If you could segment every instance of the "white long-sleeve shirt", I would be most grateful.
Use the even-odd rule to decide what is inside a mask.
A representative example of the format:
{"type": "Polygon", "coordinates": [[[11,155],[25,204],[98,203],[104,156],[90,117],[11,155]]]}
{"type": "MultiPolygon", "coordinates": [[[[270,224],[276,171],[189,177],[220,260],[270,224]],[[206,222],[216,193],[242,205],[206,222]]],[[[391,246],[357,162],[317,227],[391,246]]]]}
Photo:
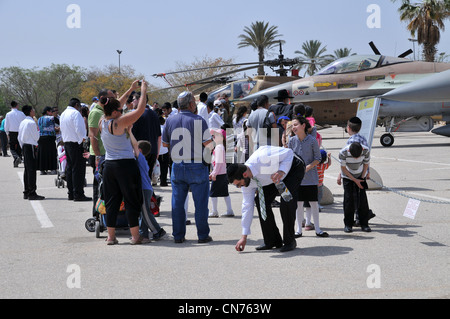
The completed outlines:
{"type": "MultiPolygon", "coordinates": [[[[258,179],[262,186],[273,184],[271,177],[275,172],[282,171],[285,173],[284,179],[289,172],[292,166],[294,155],[293,151],[288,148],[277,147],[268,145],[261,147],[252,154],[245,164],[251,171],[254,178],[258,179]]],[[[242,218],[241,222],[243,235],[247,235],[252,234],[250,230],[254,212],[254,203],[257,186],[256,182],[252,179],[248,187],[242,187],[241,189],[243,194],[242,213],[242,218]]]]}
{"type": "Polygon", "coordinates": [[[9,134],[9,132],[17,132],[19,131],[19,127],[22,121],[26,118],[25,114],[21,111],[17,109],[12,109],[11,111],[6,114],[4,127],[6,134],[9,134]]]}
{"type": "Polygon", "coordinates": [[[32,117],[28,116],[26,116],[26,117],[20,124],[18,132],[19,132],[18,136],[18,140],[21,147],[23,147],[24,144],[28,144],[36,146],[38,145],[38,141],[40,137],[38,127],[36,123],[32,117]]]}
{"type": "Polygon", "coordinates": [[[65,142],[75,142],[81,144],[86,137],[87,132],[84,120],[80,112],[76,109],[70,106],[69,105],[65,111],[62,114],[60,118],[60,128],[62,140],[65,142]]]}

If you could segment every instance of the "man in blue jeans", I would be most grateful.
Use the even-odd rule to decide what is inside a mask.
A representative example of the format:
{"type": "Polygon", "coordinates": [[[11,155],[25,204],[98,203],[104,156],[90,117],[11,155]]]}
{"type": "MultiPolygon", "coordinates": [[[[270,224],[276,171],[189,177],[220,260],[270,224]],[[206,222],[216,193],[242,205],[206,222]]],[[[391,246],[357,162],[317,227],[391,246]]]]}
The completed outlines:
{"type": "Polygon", "coordinates": [[[210,157],[210,150],[206,146],[212,142],[207,123],[201,116],[195,114],[196,106],[195,99],[191,92],[184,92],[178,96],[177,102],[179,109],[179,113],[167,119],[162,139],[163,145],[169,148],[171,157],[173,162],[171,175],[172,195],[172,211],[173,233],[175,243],[181,243],[185,241],[186,227],[186,213],[184,208],[184,204],[190,188],[192,192],[195,208],[195,219],[199,243],[206,243],[213,240],[209,235],[210,230],[208,225],[209,180],[209,174],[206,162],[210,157]]]}

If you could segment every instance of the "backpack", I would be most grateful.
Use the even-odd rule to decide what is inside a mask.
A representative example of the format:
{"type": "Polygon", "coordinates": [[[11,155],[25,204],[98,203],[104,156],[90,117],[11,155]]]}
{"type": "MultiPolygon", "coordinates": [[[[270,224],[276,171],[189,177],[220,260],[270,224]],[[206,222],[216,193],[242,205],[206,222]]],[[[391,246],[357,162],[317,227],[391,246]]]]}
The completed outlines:
{"type": "Polygon", "coordinates": [[[269,111],[273,112],[275,116],[277,123],[278,121],[278,119],[282,116],[286,116],[292,119],[293,111],[293,106],[290,104],[275,104],[269,107],[269,111]]]}
{"type": "Polygon", "coordinates": [[[270,114],[273,114],[276,122],[276,115],[275,113],[271,111],[267,111],[266,116],[263,123],[262,128],[265,129],[266,129],[267,135],[266,133],[267,141],[270,141],[272,134],[271,135],[272,131],[271,130],[273,129],[272,124],[270,121],[270,114]]]}

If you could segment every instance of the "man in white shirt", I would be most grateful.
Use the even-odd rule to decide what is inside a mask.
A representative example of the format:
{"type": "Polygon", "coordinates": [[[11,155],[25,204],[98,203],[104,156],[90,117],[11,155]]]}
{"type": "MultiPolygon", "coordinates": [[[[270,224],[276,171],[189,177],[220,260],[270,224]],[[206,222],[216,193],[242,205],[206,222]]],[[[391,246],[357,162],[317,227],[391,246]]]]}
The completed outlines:
{"type": "Polygon", "coordinates": [[[86,166],[86,161],[83,155],[84,151],[83,142],[87,137],[87,133],[84,120],[79,110],[81,106],[80,100],[75,98],[71,99],[68,107],[62,114],[60,118],[60,127],[62,139],[64,143],[67,160],[66,173],[66,177],[68,192],[68,199],[76,201],[92,201],[92,198],[85,196],[84,189],[86,166]]]}
{"type": "Polygon", "coordinates": [[[200,101],[197,105],[197,109],[198,115],[200,115],[209,125],[209,120],[208,111],[206,103],[208,96],[205,92],[202,92],[199,97],[200,101]]]}
{"type": "Polygon", "coordinates": [[[295,249],[296,245],[294,234],[294,227],[297,205],[298,188],[303,178],[305,170],[303,161],[295,155],[291,149],[265,145],[255,151],[245,164],[232,164],[228,167],[227,172],[229,182],[242,189],[243,196],[242,213],[242,236],[236,245],[236,251],[243,251],[249,234],[252,221],[256,194],[256,206],[258,211],[265,244],[255,249],[259,250],[267,250],[280,247],[282,252],[289,251],[295,249]],[[282,196],[281,200],[280,211],[283,222],[283,239],[276,225],[271,205],[273,201],[279,194],[276,185],[280,183],[282,180],[293,197],[287,203],[282,196]],[[258,182],[262,187],[264,197],[266,217],[261,214],[261,210],[259,197],[258,182]]]}
{"type": "Polygon", "coordinates": [[[24,163],[24,176],[23,174],[24,187],[23,198],[30,200],[43,200],[45,197],[37,195],[36,191],[37,187],[36,182],[37,158],[37,149],[39,137],[40,137],[37,125],[33,118],[35,115],[35,111],[31,106],[25,105],[22,109],[23,114],[27,117],[20,123],[18,131],[18,141],[23,151],[24,163]]]}
{"type": "Polygon", "coordinates": [[[18,103],[12,100],[11,105],[11,111],[6,114],[5,121],[5,126],[4,124],[5,131],[9,138],[10,150],[13,156],[13,161],[14,167],[18,167],[21,161],[22,157],[22,151],[18,141],[18,134],[20,123],[24,120],[26,116],[22,111],[18,110],[18,103]]]}

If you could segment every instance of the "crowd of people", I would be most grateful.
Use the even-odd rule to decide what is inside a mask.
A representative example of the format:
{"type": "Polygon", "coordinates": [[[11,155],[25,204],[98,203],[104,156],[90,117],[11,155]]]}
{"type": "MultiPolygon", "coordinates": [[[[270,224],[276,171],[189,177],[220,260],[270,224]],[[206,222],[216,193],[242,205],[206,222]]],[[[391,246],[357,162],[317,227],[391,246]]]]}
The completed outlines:
{"type": "MultiPolygon", "coordinates": [[[[0,133],[3,156],[8,156],[6,145],[8,141],[14,167],[24,162],[24,200],[42,200],[46,198],[37,194],[36,173],[53,174],[59,169],[67,183],[68,201],[93,201],[92,214],[98,216],[98,202],[102,201],[106,209],[107,245],[119,244],[115,234],[120,207],[124,205],[133,245],[161,239],[166,233],[156,220],[151,208],[151,201],[157,197],[153,187],[159,182],[154,177],[157,169],[161,187],[172,186],[171,211],[174,243],[181,243],[185,241],[189,192],[193,197],[198,243],[207,243],[213,240],[210,234],[208,218],[235,217],[228,188],[231,183],[242,190],[242,235],[235,247],[237,251],[244,251],[256,206],[265,243],[256,250],[265,250],[277,248],[284,252],[296,248],[296,238],[302,237],[302,229],[315,231],[317,237],[329,237],[328,233],[321,230],[319,218],[324,172],[331,164],[330,154],[321,149],[322,138],[317,131],[312,108],[303,104],[291,105],[288,91],[280,90],[276,99],[279,103],[270,105],[268,96],[262,95],[248,106],[235,108],[226,93],[211,98],[205,93],[200,94],[198,104],[192,92],[184,92],[172,103],[166,102],[161,106],[156,102],[150,107],[146,92],[148,85],[145,81],[134,81],[128,91],[119,97],[115,91],[108,89],[101,90],[89,108],[76,98],[71,99],[60,117],[57,108],[45,107],[41,117],[36,120],[34,108],[26,105],[19,109],[16,102],[11,102],[11,110],[1,122],[0,133]],[[87,197],[84,192],[87,161],[94,172],[93,197],[87,197]],[[276,223],[272,207],[279,207],[283,225],[281,235],[276,223]],[[220,215],[219,197],[224,199],[226,210],[220,215]]],[[[373,216],[368,206],[365,179],[369,177],[370,151],[364,138],[358,134],[362,124],[356,117],[349,120],[347,127],[350,139],[339,155],[342,172],[337,181],[344,186],[344,232],[351,232],[355,224],[364,231],[371,231],[367,221],[373,216]]]]}

